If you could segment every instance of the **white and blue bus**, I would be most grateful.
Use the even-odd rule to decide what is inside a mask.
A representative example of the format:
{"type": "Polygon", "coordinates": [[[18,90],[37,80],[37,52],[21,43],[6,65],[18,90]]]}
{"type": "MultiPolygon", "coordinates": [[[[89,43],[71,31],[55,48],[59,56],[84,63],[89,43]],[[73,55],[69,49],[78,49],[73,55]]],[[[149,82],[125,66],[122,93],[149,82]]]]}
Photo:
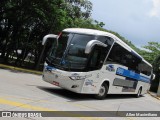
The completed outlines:
{"type": "Polygon", "coordinates": [[[47,43],[46,42],[47,38],[55,38],[53,44],[44,64],[43,80],[52,84],[60,87],[77,93],[88,94],[95,94],[96,98],[100,99],[104,99],[107,94],[134,94],[138,97],[143,94],[145,94],[150,87],[150,81],[154,76],[152,72],[152,65],[150,64],[134,50],[116,36],[110,33],[97,30],[77,28],[69,28],[64,30],[58,35],[46,35],[43,40],[43,44],[47,43]]]}

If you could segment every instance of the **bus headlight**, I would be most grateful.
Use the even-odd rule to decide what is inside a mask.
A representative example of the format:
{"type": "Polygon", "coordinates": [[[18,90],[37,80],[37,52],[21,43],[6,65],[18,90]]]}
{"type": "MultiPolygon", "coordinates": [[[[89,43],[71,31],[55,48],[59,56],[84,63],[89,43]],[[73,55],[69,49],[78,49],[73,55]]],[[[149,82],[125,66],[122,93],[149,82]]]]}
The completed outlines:
{"type": "Polygon", "coordinates": [[[87,78],[93,76],[91,75],[88,75],[84,76],[70,76],[69,78],[72,80],[83,80],[87,78]]]}
{"type": "Polygon", "coordinates": [[[69,79],[76,80],[82,80],[86,78],[85,76],[72,76],[68,78],[71,78],[69,79]]]}

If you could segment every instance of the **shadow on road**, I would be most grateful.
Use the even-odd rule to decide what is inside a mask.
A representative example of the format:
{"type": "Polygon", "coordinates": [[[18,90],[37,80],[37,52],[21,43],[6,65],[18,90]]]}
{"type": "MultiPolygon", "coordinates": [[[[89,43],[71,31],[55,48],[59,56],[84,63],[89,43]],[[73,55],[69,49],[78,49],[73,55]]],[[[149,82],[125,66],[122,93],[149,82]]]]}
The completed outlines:
{"type": "MultiPolygon", "coordinates": [[[[39,87],[39,89],[54,95],[65,98],[66,99],[73,101],[71,102],[78,101],[87,101],[94,100],[95,102],[96,98],[94,98],[94,95],[88,94],[80,94],[69,91],[64,89],[53,87],[49,87],[37,86],[38,89],[39,87]]],[[[135,97],[136,96],[127,94],[125,95],[114,94],[110,94],[108,95],[107,95],[106,99],[103,100],[105,100],[110,99],[108,100],[114,99],[118,99],[116,100],[121,99],[135,99],[135,97]]]]}

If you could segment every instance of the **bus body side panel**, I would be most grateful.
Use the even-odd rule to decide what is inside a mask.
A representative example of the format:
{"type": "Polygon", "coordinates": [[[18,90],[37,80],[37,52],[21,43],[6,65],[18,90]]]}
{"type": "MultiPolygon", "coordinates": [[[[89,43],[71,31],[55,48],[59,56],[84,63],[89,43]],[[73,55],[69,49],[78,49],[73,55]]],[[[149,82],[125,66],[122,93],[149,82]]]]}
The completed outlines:
{"type": "MultiPolygon", "coordinates": [[[[137,90],[136,88],[136,93],[138,93],[138,91],[140,88],[141,86],[142,88],[141,95],[142,93],[142,95],[147,93],[147,92],[150,88],[150,84],[151,83],[147,82],[138,81],[137,90]]],[[[143,76],[144,76],[144,75],[143,74],[143,76]]]]}
{"type": "Polygon", "coordinates": [[[122,94],[125,92],[122,92],[122,88],[124,88],[118,85],[114,85],[114,81],[115,79],[119,80],[123,80],[126,78],[124,76],[120,76],[116,75],[116,71],[118,67],[122,67],[126,69],[127,69],[127,67],[116,64],[106,64],[108,65],[104,65],[102,68],[102,76],[103,76],[101,84],[106,81],[109,81],[109,89],[108,94],[122,94]]]}
{"type": "Polygon", "coordinates": [[[108,64],[103,66],[101,72],[102,70],[101,75],[102,75],[101,79],[101,83],[99,85],[99,89],[100,87],[100,86],[103,82],[108,81],[109,81],[109,89],[108,94],[136,94],[138,91],[141,86],[142,88],[142,92],[140,93],[145,94],[150,87],[150,83],[145,81],[138,80],[138,78],[136,78],[138,75],[146,77],[146,79],[149,79],[149,76],[141,75],[142,74],[137,74],[127,69],[129,68],[126,67],[121,65],[115,64],[108,64]],[[133,73],[133,77],[131,78],[127,77],[123,74],[121,75],[117,74],[119,68],[122,68],[122,70],[124,69],[125,71],[120,71],[123,72],[129,72],[124,74],[129,74],[131,74],[132,75],[133,73]],[[137,75],[134,75],[135,74],[137,75]]]}
{"type": "Polygon", "coordinates": [[[101,84],[103,84],[103,82],[108,81],[109,83],[109,89],[108,94],[136,94],[141,86],[142,88],[142,94],[145,94],[149,88],[150,86],[150,84],[149,83],[131,79],[126,77],[122,75],[117,75],[117,72],[118,68],[122,68],[127,70],[128,68],[124,66],[116,64],[106,64],[108,65],[103,65],[102,69],[89,72],[68,72],[60,70],[53,68],[50,71],[47,67],[47,65],[46,64],[44,69],[43,76],[43,80],[52,84],[63,88],[77,93],[92,94],[98,94],[101,84]],[[71,80],[70,77],[75,75],[84,76],[88,76],[84,79],[80,80],[71,80]]]}

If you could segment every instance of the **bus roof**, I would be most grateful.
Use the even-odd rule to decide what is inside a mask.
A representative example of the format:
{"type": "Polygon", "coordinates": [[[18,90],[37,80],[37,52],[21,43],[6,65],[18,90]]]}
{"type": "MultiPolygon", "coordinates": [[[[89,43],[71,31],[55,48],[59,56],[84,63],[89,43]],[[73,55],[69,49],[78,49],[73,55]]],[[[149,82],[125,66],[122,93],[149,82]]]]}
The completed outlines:
{"type": "Polygon", "coordinates": [[[69,28],[62,30],[65,32],[77,33],[84,34],[95,35],[104,36],[108,36],[114,39],[116,42],[129,51],[132,52],[142,59],[145,63],[152,67],[153,66],[149,63],[140,55],[134,50],[119,38],[113,34],[112,34],[108,32],[97,30],[92,29],[80,28],[69,28]]]}
{"type": "Polygon", "coordinates": [[[68,32],[79,33],[84,34],[97,35],[101,35],[105,36],[110,34],[112,37],[113,34],[106,32],[98,30],[91,29],[81,28],[66,28],[68,29],[64,29],[63,31],[68,32]]]}

